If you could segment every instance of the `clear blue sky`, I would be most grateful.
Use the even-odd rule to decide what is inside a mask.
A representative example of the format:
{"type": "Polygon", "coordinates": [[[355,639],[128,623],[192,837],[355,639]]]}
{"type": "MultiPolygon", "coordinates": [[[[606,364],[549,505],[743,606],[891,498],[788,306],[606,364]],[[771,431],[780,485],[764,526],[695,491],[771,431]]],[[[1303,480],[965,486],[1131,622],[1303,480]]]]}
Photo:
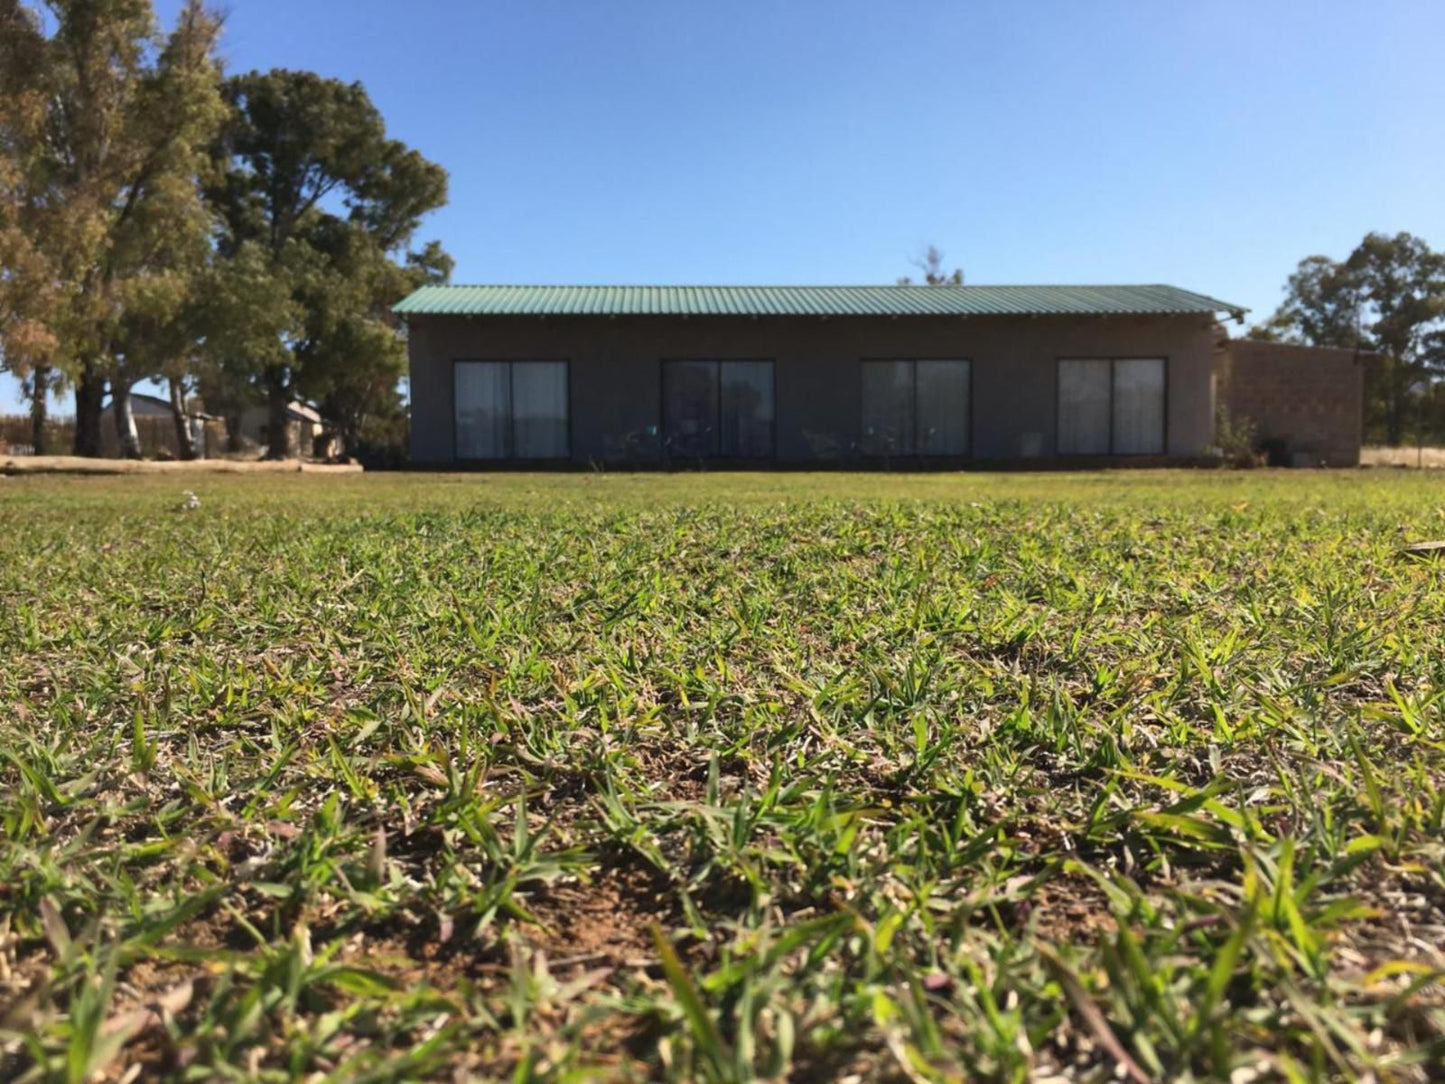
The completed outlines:
{"type": "MultiPolygon", "coordinates": [[[[1317,252],[1342,257],[1367,230],[1409,230],[1445,247],[1445,4],[1438,0],[1287,0],[1171,3],[1052,0],[979,2],[576,0],[230,0],[224,52],[229,70],[289,66],[365,83],[393,133],[451,171],[451,204],[424,225],[457,258],[456,282],[891,283],[925,244],[935,242],[972,282],[1167,282],[1217,295],[1267,316],[1298,259],[1317,252]]],[[[0,410],[17,409],[14,380],[0,375],[0,410]]],[[[177,2],[159,2],[168,20],[177,2]]]]}

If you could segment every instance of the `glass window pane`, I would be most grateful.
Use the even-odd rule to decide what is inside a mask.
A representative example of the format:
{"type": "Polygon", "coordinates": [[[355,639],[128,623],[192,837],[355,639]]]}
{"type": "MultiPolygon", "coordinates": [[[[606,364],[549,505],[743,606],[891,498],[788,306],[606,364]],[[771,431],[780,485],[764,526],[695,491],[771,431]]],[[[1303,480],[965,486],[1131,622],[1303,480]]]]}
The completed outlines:
{"type": "Polygon", "coordinates": [[[1113,449],[1116,454],[1137,455],[1156,455],[1164,453],[1166,364],[1163,359],[1120,359],[1114,363],[1113,431],[1114,437],[1113,449]]]}
{"type": "Polygon", "coordinates": [[[1062,360],[1058,367],[1058,454],[1107,454],[1109,449],[1111,363],[1108,359],[1062,360]]]}
{"type": "Polygon", "coordinates": [[[559,361],[538,361],[534,362],[514,362],[512,368],[512,400],[514,444],[513,453],[516,458],[563,458],[568,454],[568,418],[567,363],[559,361]]]}
{"type": "Polygon", "coordinates": [[[916,438],[918,455],[967,455],[969,448],[969,362],[952,360],[920,360],[916,363],[916,403],[917,419],[916,438]]]}
{"type": "Polygon", "coordinates": [[[465,362],[454,365],[454,399],[456,455],[462,459],[494,459],[507,457],[510,437],[510,393],[509,364],[504,362],[465,362]]]}
{"type": "Polygon", "coordinates": [[[769,361],[728,361],[720,363],[720,382],[721,404],[719,451],[721,455],[732,457],[770,457],[773,453],[773,363],[769,361]]]}
{"type": "Polygon", "coordinates": [[[718,363],[714,361],[689,361],[665,361],[663,376],[663,418],[666,446],[669,456],[696,457],[716,454],[718,447],[718,363]]]}
{"type": "Polygon", "coordinates": [[[882,455],[913,454],[913,363],[909,361],[863,361],[862,366],[862,443],[865,454],[882,455]]]}

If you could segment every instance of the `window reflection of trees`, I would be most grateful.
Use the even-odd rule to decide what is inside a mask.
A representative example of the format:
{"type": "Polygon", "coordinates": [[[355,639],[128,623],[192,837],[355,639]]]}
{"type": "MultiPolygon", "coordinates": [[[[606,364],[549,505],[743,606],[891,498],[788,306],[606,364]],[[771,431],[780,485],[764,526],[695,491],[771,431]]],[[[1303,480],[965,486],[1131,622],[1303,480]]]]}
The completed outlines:
{"type": "Polygon", "coordinates": [[[919,456],[967,456],[970,438],[970,362],[966,360],[936,359],[866,359],[861,362],[860,387],[861,401],[861,429],[859,445],[863,455],[883,458],[919,456]]]}
{"type": "Polygon", "coordinates": [[[663,445],[669,458],[767,458],[773,454],[774,440],[773,363],[769,361],[735,361],[690,359],[665,362],[663,371],[664,429],[663,445]]]}

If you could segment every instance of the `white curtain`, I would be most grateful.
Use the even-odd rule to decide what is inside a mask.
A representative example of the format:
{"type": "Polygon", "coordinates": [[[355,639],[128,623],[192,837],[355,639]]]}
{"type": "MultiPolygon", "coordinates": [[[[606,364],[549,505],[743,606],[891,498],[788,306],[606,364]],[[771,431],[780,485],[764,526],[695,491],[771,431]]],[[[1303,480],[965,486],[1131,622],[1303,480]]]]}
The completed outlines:
{"type": "Polygon", "coordinates": [[[1117,455],[1160,455],[1165,451],[1165,405],[1166,365],[1164,359],[1119,359],[1114,364],[1113,425],[1113,450],[1117,455]]]}
{"type": "Polygon", "coordinates": [[[456,454],[459,459],[503,459],[509,454],[510,436],[510,364],[505,362],[461,362],[454,366],[454,394],[456,454]]]}
{"type": "Polygon", "coordinates": [[[720,418],[721,426],[719,452],[724,457],[765,458],[773,455],[773,363],[769,361],[725,361],[719,363],[721,405],[720,418]]]}
{"type": "Polygon", "coordinates": [[[866,453],[876,455],[910,455],[914,452],[913,435],[914,409],[913,362],[905,360],[889,361],[862,361],[861,377],[863,448],[866,453]]]}
{"type": "Polygon", "coordinates": [[[516,458],[561,458],[568,454],[568,414],[567,363],[560,361],[529,361],[512,363],[512,419],[514,439],[513,453],[516,458]]]}
{"type": "Polygon", "coordinates": [[[969,392],[970,374],[968,361],[954,360],[918,360],[916,364],[917,454],[961,456],[969,452],[969,392]]]}
{"type": "Polygon", "coordinates": [[[1058,453],[1064,455],[1108,454],[1110,450],[1110,402],[1111,362],[1106,359],[1061,360],[1058,367],[1058,453]]]}

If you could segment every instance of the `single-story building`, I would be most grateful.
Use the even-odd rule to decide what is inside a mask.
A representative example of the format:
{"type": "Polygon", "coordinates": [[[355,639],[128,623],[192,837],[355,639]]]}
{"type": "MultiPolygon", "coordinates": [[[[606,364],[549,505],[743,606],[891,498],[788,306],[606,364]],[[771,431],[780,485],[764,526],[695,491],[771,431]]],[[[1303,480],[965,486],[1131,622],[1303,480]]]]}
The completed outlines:
{"type": "MultiPolygon", "coordinates": [[[[318,445],[318,440],[326,434],[325,421],[316,409],[301,401],[291,401],[286,408],[287,442],[292,455],[324,457],[339,453],[339,442],[333,437],[328,437],[318,445]]],[[[265,448],[268,444],[270,424],[268,407],[264,403],[247,407],[240,415],[240,433],[242,446],[265,448]]]]}
{"type": "Polygon", "coordinates": [[[1223,344],[1216,361],[1216,397],[1234,423],[1245,425],[1253,432],[1255,447],[1275,466],[1358,466],[1363,436],[1363,365],[1372,355],[1361,350],[1309,346],[1238,338],[1223,344]]]}
{"type": "Polygon", "coordinates": [[[1207,456],[1213,439],[1217,317],[1243,318],[1242,307],[1172,286],[795,286],[791,287],[426,286],[395,306],[408,325],[412,462],[418,466],[679,465],[849,465],[916,468],[1011,463],[1094,465],[1182,462],[1207,456]]]}

